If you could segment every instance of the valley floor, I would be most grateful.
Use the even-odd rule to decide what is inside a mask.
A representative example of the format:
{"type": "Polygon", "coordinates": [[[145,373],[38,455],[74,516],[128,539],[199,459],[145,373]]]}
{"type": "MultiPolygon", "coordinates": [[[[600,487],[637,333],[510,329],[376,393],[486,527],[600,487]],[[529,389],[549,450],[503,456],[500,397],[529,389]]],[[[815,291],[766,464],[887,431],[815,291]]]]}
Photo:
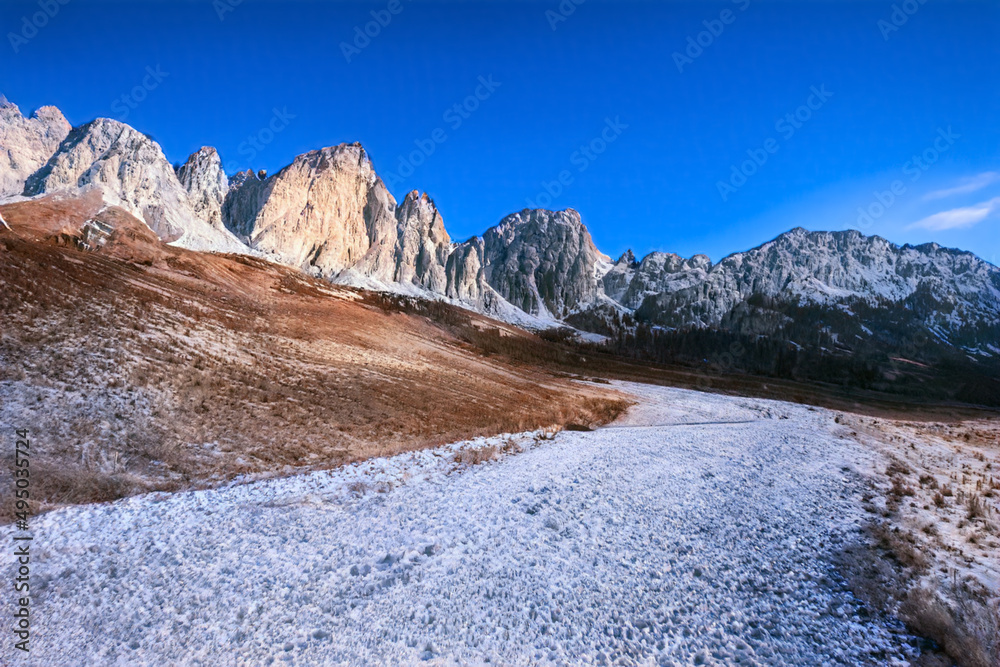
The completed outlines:
{"type": "Polygon", "coordinates": [[[918,655],[920,643],[891,618],[869,611],[851,594],[833,564],[842,551],[863,539],[865,474],[883,464],[878,453],[843,435],[833,412],[791,404],[624,383],[617,386],[640,400],[625,419],[594,432],[540,432],[475,440],[288,478],[193,492],[148,494],[107,504],[63,508],[35,518],[33,664],[55,665],[664,664],[905,664],[918,655]]]}

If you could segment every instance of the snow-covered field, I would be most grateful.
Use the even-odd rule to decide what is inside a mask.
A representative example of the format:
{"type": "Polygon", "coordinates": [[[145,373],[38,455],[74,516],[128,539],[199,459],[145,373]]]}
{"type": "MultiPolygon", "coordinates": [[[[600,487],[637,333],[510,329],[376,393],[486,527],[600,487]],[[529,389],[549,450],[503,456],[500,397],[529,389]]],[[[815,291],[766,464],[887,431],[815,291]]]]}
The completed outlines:
{"type": "Polygon", "coordinates": [[[176,495],[152,494],[105,505],[68,508],[35,519],[33,665],[161,665],[652,664],[905,664],[915,640],[863,614],[832,570],[830,557],[860,535],[862,471],[874,463],[871,452],[835,435],[832,413],[790,404],[620,383],[641,400],[624,421],[597,431],[515,436],[525,451],[472,467],[454,462],[456,449],[483,447],[481,440],[301,476],[176,495]]]}

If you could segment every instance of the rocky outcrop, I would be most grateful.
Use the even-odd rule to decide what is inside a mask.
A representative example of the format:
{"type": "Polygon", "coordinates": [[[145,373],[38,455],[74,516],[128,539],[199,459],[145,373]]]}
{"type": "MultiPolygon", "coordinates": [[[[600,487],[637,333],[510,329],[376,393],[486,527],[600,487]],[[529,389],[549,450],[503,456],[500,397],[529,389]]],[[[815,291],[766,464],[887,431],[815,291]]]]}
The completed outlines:
{"type": "Polygon", "coordinates": [[[237,173],[229,179],[229,187],[221,208],[222,221],[224,226],[244,242],[249,243],[249,237],[253,230],[253,224],[266,199],[268,190],[266,182],[250,169],[237,173]]]}
{"type": "Polygon", "coordinates": [[[603,290],[605,294],[615,301],[621,301],[633,278],[636,267],[634,252],[630,249],[623,253],[601,280],[603,290]]]}
{"type": "Polygon", "coordinates": [[[177,168],[176,175],[182,186],[187,192],[192,208],[197,216],[215,228],[224,231],[222,216],[222,206],[229,188],[228,180],[223,170],[221,160],[216,150],[211,147],[203,147],[190,156],[184,165],[177,168]]]}
{"type": "Polygon", "coordinates": [[[506,217],[483,235],[485,281],[511,304],[530,314],[558,319],[595,301],[600,293],[599,280],[611,268],[610,259],[597,250],[578,213],[571,209],[555,212],[542,209],[526,209],[506,217]]]}
{"type": "Polygon", "coordinates": [[[397,223],[397,235],[393,281],[402,284],[413,284],[438,294],[445,294],[448,290],[447,263],[452,250],[452,243],[441,216],[433,202],[426,193],[422,195],[416,191],[410,191],[395,212],[397,223]]]}
{"type": "Polygon", "coordinates": [[[281,262],[327,278],[335,278],[347,269],[388,282],[392,281],[395,271],[395,255],[397,232],[395,201],[376,174],[361,144],[345,144],[303,154],[277,173],[262,180],[249,174],[242,175],[223,206],[225,226],[253,248],[281,262]]]}
{"type": "Polygon", "coordinates": [[[646,298],[637,312],[641,317],[669,326],[717,326],[738,306],[757,296],[788,302],[848,308],[847,304],[862,302],[878,308],[881,304],[901,304],[917,295],[935,305],[929,308],[924,323],[946,334],[959,328],[1000,322],[1000,270],[970,253],[941,247],[935,244],[897,246],[877,236],[868,237],[854,230],[838,232],[809,232],[799,227],[753,250],[728,256],[701,276],[688,272],[682,282],[646,298]]]}
{"type": "Polygon", "coordinates": [[[647,296],[684,289],[704,281],[712,265],[710,259],[704,255],[696,255],[688,260],[672,253],[651,252],[633,267],[632,276],[627,286],[616,300],[628,308],[633,309],[639,307],[647,296]]]}
{"type": "Polygon", "coordinates": [[[76,191],[92,187],[99,188],[108,204],[120,206],[142,220],[162,239],[190,249],[238,252],[246,249],[227,231],[214,228],[198,216],[183,186],[158,145],[145,135],[118,121],[102,118],[73,129],[45,165],[27,180],[24,191],[27,196],[64,191],[76,191]]]}
{"type": "Polygon", "coordinates": [[[484,245],[483,240],[477,236],[456,246],[450,254],[446,264],[447,285],[446,292],[447,297],[472,305],[482,312],[486,312],[486,300],[489,288],[486,282],[483,267],[484,245]]]}
{"type": "Polygon", "coordinates": [[[71,126],[59,110],[51,106],[41,107],[28,118],[24,117],[16,106],[0,96],[0,198],[21,195],[28,177],[43,166],[52,156],[71,130],[71,126]]]}

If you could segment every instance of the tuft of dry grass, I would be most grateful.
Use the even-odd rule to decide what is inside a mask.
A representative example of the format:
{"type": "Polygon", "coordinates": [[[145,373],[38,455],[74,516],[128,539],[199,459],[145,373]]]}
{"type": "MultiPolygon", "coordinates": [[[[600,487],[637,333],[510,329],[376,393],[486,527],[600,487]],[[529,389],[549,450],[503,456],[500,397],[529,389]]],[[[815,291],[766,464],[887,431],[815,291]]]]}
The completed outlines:
{"type": "Polygon", "coordinates": [[[912,497],[916,494],[916,490],[911,486],[907,485],[903,479],[897,476],[892,478],[892,485],[888,493],[890,498],[897,501],[904,497],[908,496],[912,497]]]}
{"type": "Polygon", "coordinates": [[[878,523],[869,527],[869,533],[874,539],[878,547],[890,558],[894,560],[901,566],[909,570],[911,575],[919,575],[925,573],[929,566],[929,560],[921,550],[912,534],[897,527],[893,528],[887,523],[878,523]]]}
{"type": "MultiPolygon", "coordinates": [[[[955,581],[945,586],[933,577],[927,577],[930,560],[921,550],[913,536],[886,523],[879,523],[866,526],[871,541],[848,547],[835,559],[853,593],[873,610],[898,616],[913,633],[933,640],[958,667],[996,667],[1000,662],[1000,610],[987,591],[972,580],[955,581]]],[[[922,529],[929,535],[937,534],[937,528],[932,524],[922,529]]]]}
{"type": "Polygon", "coordinates": [[[897,459],[893,459],[887,467],[885,474],[890,477],[895,476],[905,476],[911,474],[910,468],[903,462],[897,459]]]}
{"type": "Polygon", "coordinates": [[[474,448],[466,448],[461,450],[455,454],[454,461],[457,463],[472,466],[498,459],[499,451],[495,445],[483,445],[485,446],[474,448]]]}
{"type": "Polygon", "coordinates": [[[986,516],[987,509],[981,498],[978,494],[973,494],[968,497],[966,504],[967,514],[967,520],[972,520],[986,516]]]}
{"type": "Polygon", "coordinates": [[[1000,662],[1000,610],[988,603],[988,597],[964,584],[952,586],[949,596],[951,603],[947,602],[935,591],[923,586],[914,587],[905,596],[900,606],[900,616],[912,630],[935,641],[954,662],[962,667],[996,667],[1000,662]]]}

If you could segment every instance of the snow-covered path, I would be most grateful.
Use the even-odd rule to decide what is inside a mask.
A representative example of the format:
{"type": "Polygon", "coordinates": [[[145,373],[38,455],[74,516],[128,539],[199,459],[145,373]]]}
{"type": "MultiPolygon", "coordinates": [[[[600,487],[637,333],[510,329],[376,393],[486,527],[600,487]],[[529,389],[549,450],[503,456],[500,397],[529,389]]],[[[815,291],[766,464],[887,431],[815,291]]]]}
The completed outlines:
{"type": "Polygon", "coordinates": [[[849,595],[832,579],[828,556],[858,534],[861,481],[849,470],[870,456],[855,444],[832,436],[830,413],[795,405],[639,385],[618,385],[643,399],[622,423],[591,433],[562,432],[550,441],[520,437],[528,451],[469,468],[453,462],[456,445],[326,472],[201,492],[133,498],[110,505],[71,508],[34,519],[36,583],[32,665],[121,665],[642,664],[888,664],[909,654],[908,638],[859,615],[849,595]]]}

